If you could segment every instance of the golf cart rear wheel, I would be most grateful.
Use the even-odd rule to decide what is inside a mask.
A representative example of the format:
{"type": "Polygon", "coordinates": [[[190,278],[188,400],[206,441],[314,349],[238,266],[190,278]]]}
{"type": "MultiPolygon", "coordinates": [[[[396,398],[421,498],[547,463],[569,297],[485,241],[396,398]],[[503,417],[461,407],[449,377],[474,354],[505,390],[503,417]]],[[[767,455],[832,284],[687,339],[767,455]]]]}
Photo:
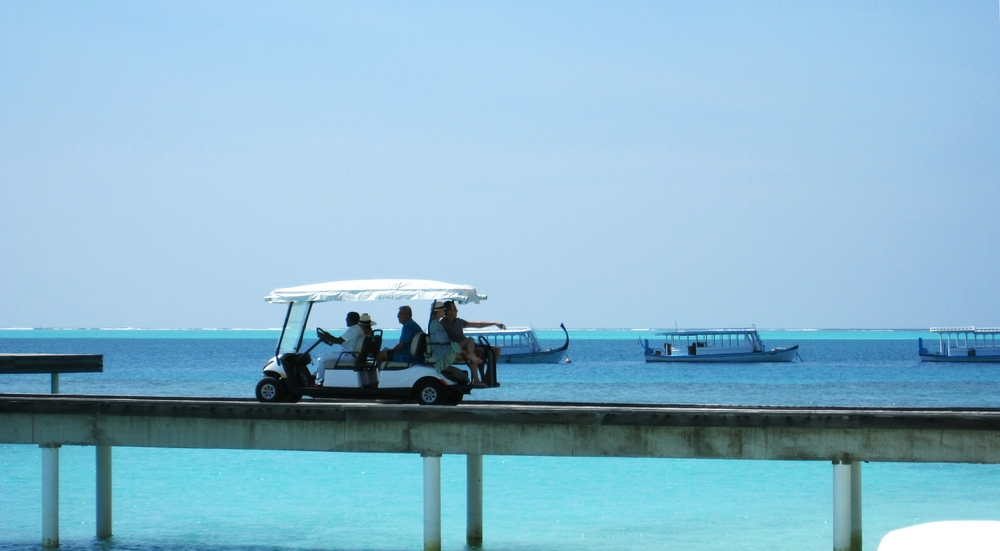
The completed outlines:
{"type": "Polygon", "coordinates": [[[256,398],[262,402],[280,402],[284,400],[287,393],[283,383],[276,379],[269,377],[265,377],[259,381],[256,387],[256,398]]]}
{"type": "Polygon", "coordinates": [[[421,405],[444,405],[450,403],[443,387],[438,381],[431,379],[423,379],[417,383],[414,388],[414,393],[417,400],[421,405]]]}

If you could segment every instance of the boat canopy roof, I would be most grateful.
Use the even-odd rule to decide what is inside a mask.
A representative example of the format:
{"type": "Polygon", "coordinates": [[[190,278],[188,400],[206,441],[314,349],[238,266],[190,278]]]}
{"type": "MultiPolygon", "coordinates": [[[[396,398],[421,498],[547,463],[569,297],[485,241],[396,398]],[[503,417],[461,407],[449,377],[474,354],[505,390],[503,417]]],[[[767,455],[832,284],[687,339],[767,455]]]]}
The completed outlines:
{"type": "Polygon", "coordinates": [[[518,327],[507,326],[506,329],[492,328],[466,328],[464,331],[465,334],[499,334],[525,334],[533,332],[533,328],[528,326],[518,327]]]}
{"type": "Polygon", "coordinates": [[[661,332],[655,333],[656,335],[669,336],[684,336],[707,335],[751,334],[757,334],[757,328],[741,328],[735,329],[731,328],[729,329],[692,329],[678,330],[670,332],[661,332]]]}
{"type": "Polygon", "coordinates": [[[1000,334],[1000,328],[996,327],[992,328],[977,328],[973,326],[969,326],[965,327],[934,327],[930,328],[930,333],[964,333],[987,334],[1000,334]]]}
{"type": "Polygon", "coordinates": [[[480,295],[472,285],[456,284],[427,280],[405,279],[374,279],[339,281],[276,289],[264,298],[267,302],[283,304],[295,302],[356,301],[387,300],[453,300],[462,304],[471,302],[476,303],[487,299],[487,295],[480,295]]]}

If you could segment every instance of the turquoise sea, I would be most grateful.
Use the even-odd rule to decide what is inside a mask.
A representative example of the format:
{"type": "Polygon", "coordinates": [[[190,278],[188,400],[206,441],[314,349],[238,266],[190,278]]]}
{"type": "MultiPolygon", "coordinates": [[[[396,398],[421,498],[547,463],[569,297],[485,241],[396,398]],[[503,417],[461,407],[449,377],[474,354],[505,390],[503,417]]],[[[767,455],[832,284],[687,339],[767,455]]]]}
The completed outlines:
{"type": "MultiPolygon", "coordinates": [[[[64,447],[61,452],[61,537],[63,549],[138,550],[418,550],[422,548],[422,461],[414,455],[121,448],[114,449],[114,539],[104,543],[95,541],[94,448],[64,447]]],[[[832,467],[825,462],[510,457],[489,455],[484,459],[485,550],[634,550],[829,550],[832,546],[832,467]]],[[[571,331],[570,364],[500,367],[501,388],[475,392],[471,400],[595,401],[688,404],[797,405],[1000,406],[1000,369],[986,365],[922,364],[916,356],[916,338],[937,338],[917,330],[881,331],[847,330],[761,331],[767,347],[800,344],[801,364],[645,365],[637,339],[652,337],[653,330],[571,331]]],[[[138,395],[250,397],[265,361],[273,354],[277,330],[111,330],[0,330],[0,352],[104,353],[105,373],[61,376],[62,393],[138,395]]],[[[867,464],[863,467],[864,549],[873,551],[887,531],[917,523],[951,519],[1000,519],[1000,465],[867,464]]],[[[0,549],[38,549],[41,537],[41,453],[36,446],[0,445],[0,549]]],[[[465,457],[445,456],[442,461],[444,549],[465,549],[465,457]]],[[[49,393],[48,375],[0,376],[1,393],[49,393]]],[[[561,331],[539,331],[546,344],[559,344],[561,331]]]]}

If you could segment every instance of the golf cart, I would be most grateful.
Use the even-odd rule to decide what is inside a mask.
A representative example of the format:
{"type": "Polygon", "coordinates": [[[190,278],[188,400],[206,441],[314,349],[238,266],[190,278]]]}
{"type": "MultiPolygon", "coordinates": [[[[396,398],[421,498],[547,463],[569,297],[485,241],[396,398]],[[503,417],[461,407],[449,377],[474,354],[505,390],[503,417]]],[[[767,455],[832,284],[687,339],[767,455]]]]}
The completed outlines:
{"type": "MultiPolygon", "coordinates": [[[[346,398],[415,400],[422,404],[451,405],[459,403],[472,388],[463,366],[450,366],[441,373],[437,373],[426,333],[419,333],[411,342],[409,362],[377,361],[377,355],[382,347],[381,331],[377,330],[360,340],[355,350],[342,352],[336,360],[326,362],[324,386],[315,386],[315,376],[309,369],[314,357],[329,351],[327,347],[335,344],[337,339],[321,328],[316,328],[316,341],[303,351],[303,342],[310,314],[315,303],[335,301],[408,300],[452,300],[461,304],[470,302],[477,303],[487,298],[470,286],[423,280],[404,280],[365,280],[343,281],[277,289],[265,298],[267,302],[288,305],[284,323],[275,354],[263,367],[263,376],[256,388],[256,398],[262,402],[296,402],[304,396],[316,398],[346,398]]],[[[481,380],[489,387],[499,386],[496,376],[496,359],[493,349],[482,339],[480,343],[486,352],[483,365],[478,367],[481,380]]]]}

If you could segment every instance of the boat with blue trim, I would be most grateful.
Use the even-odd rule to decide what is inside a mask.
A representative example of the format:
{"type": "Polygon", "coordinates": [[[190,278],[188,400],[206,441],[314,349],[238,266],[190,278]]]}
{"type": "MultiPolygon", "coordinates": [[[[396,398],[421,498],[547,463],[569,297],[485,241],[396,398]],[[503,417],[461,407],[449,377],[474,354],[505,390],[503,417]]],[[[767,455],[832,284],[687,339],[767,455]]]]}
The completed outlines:
{"type": "Polygon", "coordinates": [[[1000,333],[1000,328],[977,328],[973,326],[966,327],[932,327],[929,331],[938,335],[939,345],[937,352],[931,352],[925,347],[923,338],[918,338],[918,353],[921,361],[940,362],[1000,362],[1000,333]]]}
{"type": "Polygon", "coordinates": [[[798,355],[798,345],[786,348],[774,348],[767,350],[755,327],[735,329],[689,329],[655,334],[665,338],[662,347],[650,346],[649,339],[640,340],[646,362],[792,362],[798,355]]]}

